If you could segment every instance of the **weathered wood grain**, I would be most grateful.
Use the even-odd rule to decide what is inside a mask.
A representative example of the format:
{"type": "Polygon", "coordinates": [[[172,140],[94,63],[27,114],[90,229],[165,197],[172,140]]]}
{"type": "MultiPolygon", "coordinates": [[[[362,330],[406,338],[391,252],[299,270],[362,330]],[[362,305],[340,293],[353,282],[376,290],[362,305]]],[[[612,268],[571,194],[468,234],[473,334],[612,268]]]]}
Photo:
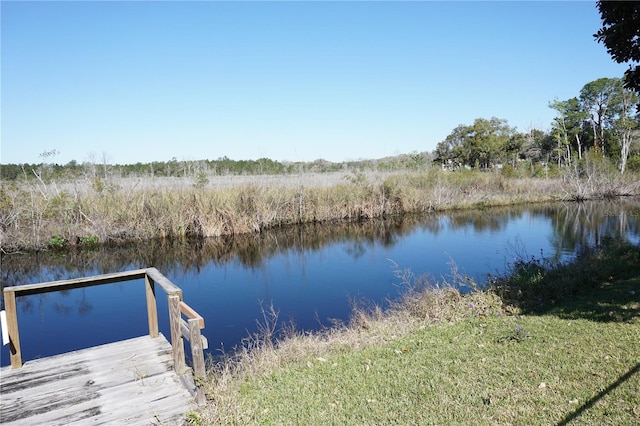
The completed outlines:
{"type": "Polygon", "coordinates": [[[150,267],[145,270],[146,275],[150,278],[156,283],[161,286],[168,295],[176,294],[180,294],[182,293],[181,289],[174,284],[154,267],[150,267]]]}
{"type": "Polygon", "coordinates": [[[179,295],[168,295],[168,302],[170,322],[170,329],[174,366],[177,374],[183,374],[186,368],[184,345],[180,328],[181,315],[179,305],[181,298],[179,295]]]}
{"type": "Polygon", "coordinates": [[[157,302],[156,303],[155,286],[154,281],[149,277],[145,275],[145,283],[147,306],[148,321],[149,331],[149,335],[153,338],[157,337],[159,333],[158,323],[157,302]]]}
{"type": "Polygon", "coordinates": [[[196,319],[199,321],[199,325],[201,329],[205,328],[204,320],[205,319],[201,316],[192,308],[183,301],[181,301],[180,304],[180,309],[182,313],[190,319],[196,319]]]}
{"type": "Polygon", "coordinates": [[[22,364],[19,330],[17,318],[17,312],[15,294],[12,292],[4,292],[4,299],[7,321],[8,335],[9,333],[10,356],[12,368],[19,368],[22,364]]]}
{"type": "Polygon", "coordinates": [[[205,364],[202,347],[202,343],[200,331],[200,324],[198,318],[192,318],[188,320],[188,325],[190,333],[190,341],[193,366],[193,374],[197,387],[196,400],[198,404],[204,404],[206,400],[204,389],[199,383],[201,384],[205,377],[206,372],[205,368],[205,364]]]}
{"type": "Polygon", "coordinates": [[[196,403],[173,370],[171,347],[161,333],[156,339],[146,336],[27,362],[20,369],[0,368],[0,423],[9,425],[38,424],[57,425],[80,424],[145,424],[183,424],[184,413],[195,408],[196,403]]]}

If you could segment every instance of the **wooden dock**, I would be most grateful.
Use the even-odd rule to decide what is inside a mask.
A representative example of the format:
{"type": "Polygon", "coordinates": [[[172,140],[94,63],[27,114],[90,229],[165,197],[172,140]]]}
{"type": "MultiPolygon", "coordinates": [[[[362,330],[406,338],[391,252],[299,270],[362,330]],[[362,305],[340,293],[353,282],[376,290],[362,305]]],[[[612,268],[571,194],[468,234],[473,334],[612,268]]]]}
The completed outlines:
{"type": "Polygon", "coordinates": [[[0,423],[20,425],[67,425],[71,424],[164,425],[184,424],[184,414],[207,401],[202,385],[205,374],[203,350],[207,348],[207,342],[200,330],[204,328],[204,319],[182,300],[182,291],[153,267],[138,270],[67,280],[7,287],[3,291],[12,366],[0,368],[0,423]],[[149,335],[22,363],[16,299],[43,293],[105,284],[143,280],[146,291],[149,335]],[[168,300],[171,344],[159,331],[156,298],[156,285],[165,291],[168,300]],[[189,342],[193,367],[188,366],[185,359],[184,340],[189,342]]]}
{"type": "Polygon", "coordinates": [[[161,334],[157,339],[145,336],[27,362],[19,370],[8,367],[0,368],[0,420],[3,425],[60,425],[83,424],[101,425],[112,424],[141,425],[184,425],[184,413],[197,407],[194,398],[174,372],[171,346],[161,334]]]}

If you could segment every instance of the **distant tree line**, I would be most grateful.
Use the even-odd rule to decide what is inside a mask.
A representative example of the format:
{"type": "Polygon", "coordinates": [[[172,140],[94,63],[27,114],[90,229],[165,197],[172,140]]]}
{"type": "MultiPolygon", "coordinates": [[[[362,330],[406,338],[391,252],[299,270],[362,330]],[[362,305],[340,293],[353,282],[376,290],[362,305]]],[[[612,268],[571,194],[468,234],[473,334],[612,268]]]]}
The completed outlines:
{"type": "Polygon", "coordinates": [[[38,163],[6,164],[0,165],[0,178],[5,181],[11,181],[27,179],[40,179],[44,181],[86,178],[92,180],[113,177],[187,177],[196,179],[200,176],[255,175],[269,175],[307,173],[325,173],[345,171],[377,171],[420,170],[431,165],[431,156],[428,152],[405,154],[379,159],[366,159],[341,162],[333,162],[321,159],[310,162],[298,162],[278,161],[267,158],[262,158],[255,160],[234,160],[224,156],[214,160],[178,160],[174,157],[169,161],[157,161],[145,163],[138,162],[134,164],[110,164],[106,162],[87,161],[81,164],[74,160],[62,165],[55,162],[54,157],[59,153],[54,150],[40,154],[42,161],[38,163]]]}

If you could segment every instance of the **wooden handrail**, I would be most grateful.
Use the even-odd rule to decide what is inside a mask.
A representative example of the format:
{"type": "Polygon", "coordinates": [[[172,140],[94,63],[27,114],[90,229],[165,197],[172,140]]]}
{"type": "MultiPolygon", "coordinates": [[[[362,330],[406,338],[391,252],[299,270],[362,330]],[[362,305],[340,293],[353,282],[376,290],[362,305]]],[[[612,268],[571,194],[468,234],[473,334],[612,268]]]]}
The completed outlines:
{"type": "Polygon", "coordinates": [[[144,278],[147,273],[148,269],[139,269],[135,270],[71,279],[32,284],[5,287],[3,291],[5,295],[8,293],[13,293],[17,296],[23,296],[32,295],[56,291],[61,291],[87,287],[125,281],[140,279],[144,278]]]}
{"type": "Polygon", "coordinates": [[[151,267],[144,270],[147,277],[151,278],[154,282],[161,286],[165,292],[169,295],[180,293],[182,293],[182,290],[174,284],[154,267],[151,267]]]}
{"type": "MultiPolygon", "coordinates": [[[[12,368],[18,368],[22,366],[21,352],[17,314],[16,297],[26,296],[51,292],[68,290],[93,286],[140,279],[146,277],[147,269],[138,269],[129,271],[63,280],[6,287],[3,290],[9,338],[11,364],[12,368]]],[[[157,312],[155,316],[155,324],[151,324],[150,318],[150,335],[157,338],[157,312]]],[[[149,308],[149,317],[152,317],[151,312],[149,308]]]]}
{"type": "Polygon", "coordinates": [[[179,307],[180,305],[180,310],[187,318],[192,319],[197,319],[199,323],[200,329],[206,328],[205,327],[204,322],[204,318],[201,316],[194,310],[184,302],[180,300],[179,307]]]}
{"type": "MultiPolygon", "coordinates": [[[[149,335],[153,338],[159,336],[155,284],[161,287],[165,291],[170,302],[173,297],[178,301],[176,313],[170,313],[170,322],[180,318],[181,312],[191,319],[196,319],[200,329],[204,328],[204,319],[191,308],[182,301],[182,290],[161,273],[154,267],[148,268],[72,279],[5,287],[3,290],[9,338],[11,363],[12,368],[18,368],[22,366],[20,342],[17,314],[16,298],[30,295],[81,288],[126,281],[145,279],[146,296],[149,328],[149,335]]],[[[173,328],[171,339],[176,371],[184,370],[184,349],[180,350],[182,346],[182,334],[179,321],[175,321],[178,332],[174,337],[173,328]]],[[[198,343],[201,347],[204,343],[198,343]]]]}

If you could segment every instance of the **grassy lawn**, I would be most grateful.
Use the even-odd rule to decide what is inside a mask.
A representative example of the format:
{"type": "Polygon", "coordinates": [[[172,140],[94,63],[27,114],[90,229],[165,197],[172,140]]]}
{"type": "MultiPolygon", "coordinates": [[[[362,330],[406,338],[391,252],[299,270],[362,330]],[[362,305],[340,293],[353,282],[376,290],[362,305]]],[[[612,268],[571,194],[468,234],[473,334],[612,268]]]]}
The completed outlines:
{"type": "MultiPolygon", "coordinates": [[[[640,254],[637,247],[627,247],[625,265],[618,280],[603,280],[582,289],[579,293],[534,310],[501,306],[495,295],[488,292],[465,296],[444,292],[429,299],[430,308],[448,306],[457,314],[439,319],[411,316],[405,311],[371,314],[368,322],[360,321],[323,339],[313,336],[294,336],[273,347],[245,353],[245,359],[232,372],[212,374],[211,403],[199,413],[189,413],[189,421],[202,424],[407,425],[430,424],[565,425],[640,425],[640,254]],[[291,356],[291,347],[305,340],[308,345],[291,356]],[[443,298],[447,303],[436,305],[434,300],[443,298]],[[261,364],[260,368],[247,366],[252,362],[261,364]]],[[[591,263],[612,261],[606,256],[593,256],[591,263]]],[[[620,252],[611,252],[612,257],[620,258],[620,252]]]]}

